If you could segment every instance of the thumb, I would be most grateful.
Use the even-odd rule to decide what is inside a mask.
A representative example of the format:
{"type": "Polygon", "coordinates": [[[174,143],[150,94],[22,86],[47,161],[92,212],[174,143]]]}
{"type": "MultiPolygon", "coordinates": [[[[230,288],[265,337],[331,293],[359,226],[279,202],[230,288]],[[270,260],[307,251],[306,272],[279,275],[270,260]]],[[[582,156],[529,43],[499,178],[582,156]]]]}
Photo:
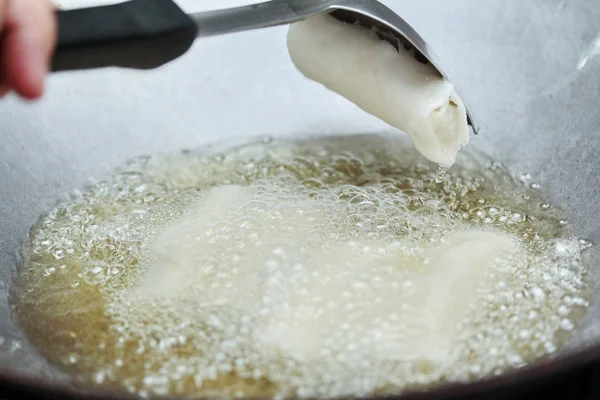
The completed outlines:
{"type": "Polygon", "coordinates": [[[2,70],[3,82],[22,96],[31,99],[40,97],[43,91],[44,79],[48,69],[51,55],[53,51],[56,35],[56,20],[53,3],[47,0],[0,0],[7,3],[3,19],[4,23],[2,32],[0,61],[2,70]]]}

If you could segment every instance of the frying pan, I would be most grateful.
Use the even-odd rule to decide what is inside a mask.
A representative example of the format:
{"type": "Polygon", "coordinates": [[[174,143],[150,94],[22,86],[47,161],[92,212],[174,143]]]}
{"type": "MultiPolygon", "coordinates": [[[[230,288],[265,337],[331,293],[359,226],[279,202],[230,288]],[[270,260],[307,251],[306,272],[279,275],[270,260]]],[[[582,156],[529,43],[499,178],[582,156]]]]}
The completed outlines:
{"type": "MultiPolygon", "coordinates": [[[[11,97],[0,104],[0,302],[0,394],[15,398],[126,398],[125,394],[70,387],[67,376],[46,363],[11,320],[7,298],[18,261],[18,252],[33,222],[68,192],[81,187],[91,177],[100,177],[130,157],[226,142],[242,142],[266,133],[278,139],[308,134],[360,134],[391,132],[390,128],[339,97],[302,78],[290,63],[285,46],[285,28],[280,27],[196,41],[186,55],[163,67],[143,72],[113,68],[57,74],[50,78],[45,99],[32,105],[11,97]]],[[[409,2],[387,0],[387,4],[407,20],[432,45],[445,68],[462,89],[481,125],[481,134],[472,140],[470,147],[490,155],[510,167],[515,174],[527,172],[534,176],[550,202],[565,209],[577,234],[600,243],[600,57],[594,58],[600,27],[600,4],[595,0],[485,0],[409,2]]],[[[556,357],[505,375],[474,383],[454,384],[426,393],[408,393],[403,398],[451,399],[509,397],[600,361],[600,310],[596,300],[575,340],[556,357]]],[[[186,11],[194,12],[195,0],[179,2],[186,11]]]]}

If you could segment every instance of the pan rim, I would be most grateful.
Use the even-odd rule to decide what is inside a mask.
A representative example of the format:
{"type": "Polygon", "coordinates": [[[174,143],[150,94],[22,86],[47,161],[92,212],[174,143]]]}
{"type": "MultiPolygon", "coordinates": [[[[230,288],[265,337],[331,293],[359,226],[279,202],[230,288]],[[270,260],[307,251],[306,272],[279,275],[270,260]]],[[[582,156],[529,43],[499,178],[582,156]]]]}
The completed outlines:
{"type": "MultiPolygon", "coordinates": [[[[544,381],[563,374],[576,372],[584,369],[600,359],[600,343],[594,343],[551,358],[540,359],[535,363],[497,375],[469,382],[454,382],[442,384],[427,390],[408,390],[401,393],[379,396],[365,396],[364,399],[433,400],[456,400],[485,395],[485,399],[509,394],[514,391],[522,390],[527,384],[527,389],[531,389],[536,386],[543,386],[544,381]]],[[[28,395],[37,398],[86,399],[94,400],[139,399],[139,397],[122,390],[113,390],[99,387],[95,388],[91,385],[87,386],[75,386],[67,382],[54,382],[20,373],[11,372],[8,368],[0,368],[0,389],[3,395],[21,396],[28,395]]],[[[160,396],[155,398],[175,400],[181,398],[173,396],[160,396]]],[[[208,399],[208,397],[200,397],[197,399],[208,399]]],[[[259,397],[247,399],[264,399],[259,397]]]]}

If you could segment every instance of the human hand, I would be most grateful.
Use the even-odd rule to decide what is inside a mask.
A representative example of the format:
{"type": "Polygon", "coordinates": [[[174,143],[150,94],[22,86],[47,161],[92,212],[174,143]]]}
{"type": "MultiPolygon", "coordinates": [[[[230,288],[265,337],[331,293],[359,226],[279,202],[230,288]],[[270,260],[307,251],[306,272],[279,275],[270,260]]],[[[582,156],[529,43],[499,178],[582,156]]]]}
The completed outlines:
{"type": "Polygon", "coordinates": [[[56,39],[56,19],[55,15],[56,5],[50,0],[0,0],[0,96],[4,96],[7,92],[14,91],[24,98],[35,99],[42,95],[44,87],[44,81],[49,68],[56,39]]]}

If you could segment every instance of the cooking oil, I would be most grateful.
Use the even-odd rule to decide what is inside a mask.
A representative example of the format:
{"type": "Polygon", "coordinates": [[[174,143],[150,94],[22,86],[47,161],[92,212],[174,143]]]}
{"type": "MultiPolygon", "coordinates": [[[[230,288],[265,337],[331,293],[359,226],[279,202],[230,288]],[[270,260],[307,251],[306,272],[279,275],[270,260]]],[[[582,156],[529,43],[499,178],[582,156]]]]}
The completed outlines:
{"type": "Polygon", "coordinates": [[[451,169],[439,171],[397,137],[351,136],[286,141],[264,140],[225,150],[201,150],[134,159],[78,196],[43,215],[32,229],[12,294],[13,315],[34,346],[49,360],[68,372],[81,384],[120,388],[142,396],[165,395],[227,397],[332,397],[388,393],[499,374],[558,352],[571,339],[591,300],[588,278],[591,242],[572,235],[564,213],[543,199],[529,179],[513,178],[502,165],[473,154],[463,154],[451,169]]]}

